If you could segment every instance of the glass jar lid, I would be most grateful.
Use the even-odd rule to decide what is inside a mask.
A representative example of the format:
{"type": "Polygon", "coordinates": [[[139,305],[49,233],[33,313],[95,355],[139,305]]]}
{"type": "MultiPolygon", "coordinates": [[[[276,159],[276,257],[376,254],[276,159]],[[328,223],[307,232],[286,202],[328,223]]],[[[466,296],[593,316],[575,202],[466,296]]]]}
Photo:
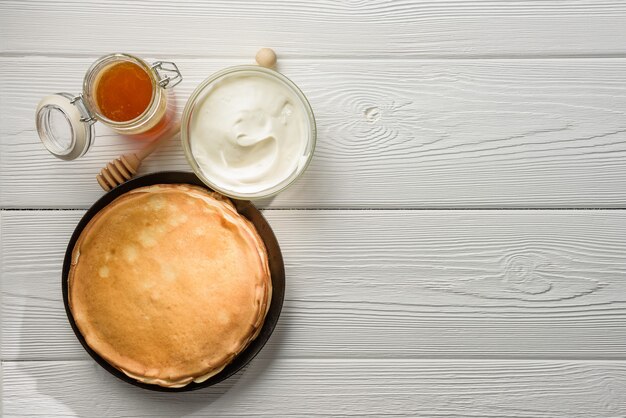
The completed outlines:
{"type": "Polygon", "coordinates": [[[95,136],[93,125],[95,121],[82,101],[82,95],[75,96],[67,93],[58,93],[44,97],[39,103],[36,112],[36,125],[38,134],[43,144],[52,155],[64,160],[72,160],[84,155],[89,148],[95,136]]]}

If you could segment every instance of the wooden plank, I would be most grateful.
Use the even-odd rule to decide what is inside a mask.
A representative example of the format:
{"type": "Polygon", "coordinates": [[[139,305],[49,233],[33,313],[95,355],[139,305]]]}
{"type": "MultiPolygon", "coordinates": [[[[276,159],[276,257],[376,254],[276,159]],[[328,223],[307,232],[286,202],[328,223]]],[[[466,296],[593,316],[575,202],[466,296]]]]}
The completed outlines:
{"type": "Polygon", "coordinates": [[[583,0],[517,1],[513,4],[505,0],[491,1],[431,1],[355,2],[323,0],[314,4],[304,1],[189,1],[185,2],[157,1],[43,1],[4,1],[0,3],[0,53],[21,54],[100,54],[126,47],[139,54],[162,54],[166,57],[193,56],[252,56],[259,46],[275,46],[284,56],[325,57],[367,56],[418,57],[447,56],[532,56],[624,55],[626,6],[618,1],[583,0]]]}
{"type": "MultiPolygon", "coordinates": [[[[286,300],[279,327],[260,357],[305,358],[447,358],[626,359],[626,211],[342,211],[269,210],[265,213],[276,232],[285,257],[287,276],[286,300]]],[[[0,357],[5,360],[70,360],[87,358],[68,325],[61,299],[60,272],[65,246],[83,211],[6,211],[2,217],[2,309],[4,338],[0,357]]]]}
{"type": "MultiPolygon", "coordinates": [[[[319,131],[318,147],[311,166],[296,186],[269,200],[260,202],[262,207],[284,208],[461,207],[625,207],[626,153],[626,59],[583,59],[579,60],[411,60],[284,60],[281,69],[298,83],[310,99],[317,116],[319,131]]],[[[5,207],[87,208],[102,193],[93,177],[106,162],[140,145],[115,136],[98,124],[99,136],[92,151],[79,161],[67,162],[54,159],[42,147],[35,132],[33,110],[39,98],[54,91],[78,91],[84,72],[94,58],[4,58],[0,58],[0,167],[0,206],[5,207]]],[[[181,104],[200,81],[219,68],[246,60],[177,59],[186,79],[177,90],[181,104]]],[[[189,170],[178,141],[173,141],[146,162],[143,172],[171,169],[189,170]]]]}
{"type": "Polygon", "coordinates": [[[5,416],[130,416],[136,417],[209,416],[344,416],[471,417],[595,418],[624,416],[626,412],[626,365],[622,362],[463,361],[369,360],[311,360],[277,358],[265,360],[257,359],[244,371],[212,388],[183,394],[169,394],[149,392],[117,380],[92,361],[44,362],[3,362],[5,388],[4,401],[5,416]]]}

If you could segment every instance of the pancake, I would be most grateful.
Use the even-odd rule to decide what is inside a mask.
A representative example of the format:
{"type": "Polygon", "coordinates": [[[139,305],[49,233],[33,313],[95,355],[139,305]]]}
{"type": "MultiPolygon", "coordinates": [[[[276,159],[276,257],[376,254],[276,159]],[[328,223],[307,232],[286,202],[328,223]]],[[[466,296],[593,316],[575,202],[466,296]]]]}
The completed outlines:
{"type": "Polygon", "coordinates": [[[272,290],[266,249],[263,242],[252,224],[239,214],[228,199],[199,187],[188,185],[156,185],[136,189],[122,195],[98,213],[83,230],[74,247],[68,281],[69,306],[78,329],[89,346],[109,363],[129,376],[142,382],[169,387],[182,387],[194,381],[201,382],[218,373],[257,336],[262,326],[270,304],[272,290]]]}

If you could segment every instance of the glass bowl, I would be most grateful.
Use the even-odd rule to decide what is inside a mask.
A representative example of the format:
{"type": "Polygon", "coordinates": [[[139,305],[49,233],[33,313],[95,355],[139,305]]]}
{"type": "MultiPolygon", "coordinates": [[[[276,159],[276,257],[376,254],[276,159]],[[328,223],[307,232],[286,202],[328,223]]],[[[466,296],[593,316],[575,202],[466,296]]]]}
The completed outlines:
{"type": "Polygon", "coordinates": [[[181,124],[181,140],[186,157],[195,174],[209,187],[229,197],[240,199],[259,199],[274,195],[284,190],[296,180],[306,169],[313,155],[316,143],[316,125],[314,115],[310,105],[302,91],[290,80],[279,72],[263,67],[251,65],[229,67],[214,74],[202,82],[192,93],[184,109],[181,124]],[[215,85],[220,81],[230,76],[235,75],[239,76],[247,74],[270,78],[286,87],[298,98],[306,116],[308,126],[305,130],[308,134],[304,151],[298,158],[299,160],[296,169],[287,177],[272,186],[253,192],[246,192],[234,189],[225,188],[209,177],[211,173],[205,173],[197,162],[192,149],[191,126],[194,119],[198,114],[198,106],[215,85]]]}

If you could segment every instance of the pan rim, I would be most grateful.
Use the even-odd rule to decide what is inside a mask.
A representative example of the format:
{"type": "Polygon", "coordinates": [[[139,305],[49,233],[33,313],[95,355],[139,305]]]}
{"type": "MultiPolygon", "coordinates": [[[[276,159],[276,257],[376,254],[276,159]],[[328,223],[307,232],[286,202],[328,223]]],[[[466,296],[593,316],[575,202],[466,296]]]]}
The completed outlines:
{"type": "Polygon", "coordinates": [[[103,368],[121,380],[144,389],[163,392],[186,392],[208,387],[216,384],[232,376],[244,367],[258,354],[268,341],[276,326],[283,306],[285,289],[285,277],[284,264],[280,247],[271,227],[259,209],[250,201],[231,199],[240,214],[252,222],[266,245],[272,283],[272,297],[269,309],[259,335],[220,372],[201,383],[194,382],[179,388],[170,388],[152,384],[142,383],[128,376],[105,360],[97,353],[88,346],[84,338],[78,329],[69,306],[68,291],[68,281],[73,249],[80,235],[91,219],[101,210],[118,197],[136,188],[159,184],[189,184],[199,186],[211,191],[194,173],[183,171],[162,171],[136,177],[124,183],[108,192],[96,201],[83,215],[74,230],[67,246],[63,263],[61,281],[64,307],[73,332],[87,353],[103,368]]]}

